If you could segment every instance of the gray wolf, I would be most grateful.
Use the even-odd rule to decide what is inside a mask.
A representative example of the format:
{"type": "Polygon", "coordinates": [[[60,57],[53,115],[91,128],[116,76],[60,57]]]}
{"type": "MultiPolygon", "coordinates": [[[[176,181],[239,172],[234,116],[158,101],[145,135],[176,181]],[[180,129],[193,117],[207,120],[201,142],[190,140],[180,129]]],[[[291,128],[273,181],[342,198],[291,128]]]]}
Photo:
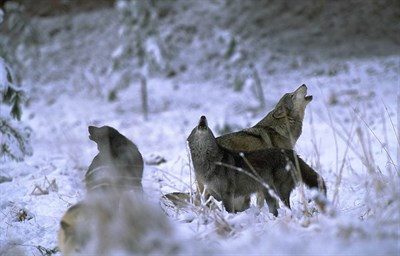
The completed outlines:
{"type": "Polygon", "coordinates": [[[174,255],[179,254],[180,247],[177,241],[165,238],[173,236],[173,230],[167,218],[158,207],[145,200],[142,195],[132,192],[128,192],[122,195],[116,193],[100,192],[101,193],[91,194],[82,201],[70,207],[62,217],[58,233],[58,245],[62,255],[113,255],[117,252],[122,255],[138,255],[161,254],[174,255]]]}
{"type": "Polygon", "coordinates": [[[89,126],[88,129],[90,135],[89,137],[92,141],[96,142],[99,152],[94,158],[88,169],[85,178],[86,188],[88,192],[103,190],[121,190],[134,189],[138,191],[142,191],[142,186],[141,182],[143,174],[144,165],[142,156],[135,144],[115,129],[109,126],[96,127],[94,126],[89,126]]]}
{"type": "Polygon", "coordinates": [[[322,193],[326,196],[326,187],[322,177],[317,173],[290,149],[276,148],[272,148],[254,151],[235,151],[225,148],[218,144],[213,132],[209,129],[206,117],[202,116],[198,124],[192,131],[188,138],[189,147],[196,177],[201,183],[206,185],[207,192],[217,199],[221,201],[228,212],[236,212],[235,206],[236,204],[235,199],[241,197],[250,197],[251,194],[258,191],[262,191],[269,208],[270,212],[277,216],[278,201],[273,197],[273,193],[266,188],[262,183],[246,174],[234,169],[246,170],[249,173],[260,178],[261,181],[266,183],[283,202],[286,206],[290,208],[290,204],[289,197],[297,182],[302,181],[311,188],[319,188],[322,193]]]}
{"type": "Polygon", "coordinates": [[[241,150],[246,151],[264,149],[274,147],[293,149],[296,142],[301,135],[305,109],[309,102],[311,102],[313,98],[311,95],[307,97],[307,88],[305,84],[303,84],[293,92],[284,94],[273,110],[268,113],[266,117],[250,128],[217,137],[217,143],[226,148],[241,151],[241,150]]]}
{"type": "MultiPolygon", "coordinates": [[[[265,149],[275,147],[293,149],[302,132],[303,119],[306,106],[312,101],[313,97],[307,95],[307,87],[304,83],[294,91],[283,95],[276,105],[273,110],[268,113],[266,117],[250,128],[217,137],[217,143],[226,148],[237,151],[249,151],[265,149]]],[[[250,198],[246,198],[238,202],[237,208],[241,208],[245,209],[249,207],[250,198]]],[[[263,194],[261,190],[257,196],[257,203],[260,207],[263,206],[263,194]]],[[[201,192],[203,190],[202,185],[198,184],[201,192]]]]}

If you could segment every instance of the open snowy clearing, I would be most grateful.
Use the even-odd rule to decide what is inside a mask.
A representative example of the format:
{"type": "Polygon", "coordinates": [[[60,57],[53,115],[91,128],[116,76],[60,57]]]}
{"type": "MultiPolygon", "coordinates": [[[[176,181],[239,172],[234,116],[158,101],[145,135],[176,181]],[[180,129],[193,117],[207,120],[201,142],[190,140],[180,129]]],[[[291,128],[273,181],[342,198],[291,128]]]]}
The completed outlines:
{"type": "MultiPolygon", "coordinates": [[[[67,208],[85,198],[83,178],[89,164],[98,151],[95,144],[89,140],[87,126],[111,125],[135,143],[147,162],[159,155],[166,163],[145,166],[143,185],[146,196],[154,211],[165,213],[172,227],[170,235],[162,248],[155,248],[153,254],[164,254],[168,245],[181,244],[177,254],[208,255],[234,254],[263,255],[400,255],[400,142],[399,138],[400,124],[400,60],[398,54],[368,55],[364,57],[332,58],[313,58],[265,49],[257,53],[259,60],[256,65],[261,77],[265,99],[265,108],[260,109],[258,100],[250,83],[238,92],[225,83],[225,77],[219,74],[220,66],[208,66],[203,55],[206,40],[200,36],[194,38],[188,50],[182,52],[181,62],[192,52],[194,63],[188,63],[187,72],[172,78],[155,76],[147,80],[149,112],[147,121],[143,116],[140,83],[135,80],[126,88],[119,90],[115,101],[108,100],[109,92],[118,85],[125,73],[106,70],[114,49],[118,48],[117,32],[116,12],[113,8],[75,15],[43,18],[35,20],[43,35],[58,31],[39,45],[40,56],[27,61],[25,82],[30,88],[30,99],[24,110],[23,119],[33,130],[32,138],[33,156],[20,163],[7,162],[0,165],[0,176],[10,177],[10,181],[0,183],[0,255],[57,255],[57,235],[60,219],[67,208]],[[236,130],[251,126],[266,115],[284,93],[292,91],[305,82],[314,99],[307,107],[301,136],[296,145],[296,152],[325,178],[332,210],[325,214],[321,213],[312,201],[306,205],[312,216],[305,215],[299,189],[295,190],[291,197],[292,210],[281,208],[276,219],[265,206],[259,210],[253,201],[251,209],[235,214],[198,207],[182,210],[167,208],[160,202],[161,196],[172,191],[188,192],[195,189],[193,173],[185,140],[201,115],[206,115],[210,126],[216,135],[220,135],[226,127],[236,130]],[[71,25],[65,30],[64,23],[71,25]],[[29,65],[36,66],[29,71],[29,65]]],[[[208,5],[196,11],[200,13],[219,7],[208,5]]],[[[124,249],[115,251],[116,254],[129,255],[124,249]]],[[[160,230],[159,237],[166,236],[160,230]]]]}

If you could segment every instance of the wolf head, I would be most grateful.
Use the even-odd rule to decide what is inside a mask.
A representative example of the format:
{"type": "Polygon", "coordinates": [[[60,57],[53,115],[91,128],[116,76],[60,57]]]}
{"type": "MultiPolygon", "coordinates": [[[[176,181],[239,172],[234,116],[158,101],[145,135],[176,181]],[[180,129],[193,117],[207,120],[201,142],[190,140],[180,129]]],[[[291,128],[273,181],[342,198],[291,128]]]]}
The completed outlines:
{"type": "Polygon", "coordinates": [[[201,145],[214,144],[216,145],[216,140],[214,135],[210,128],[209,130],[207,119],[205,116],[201,116],[201,117],[198,124],[192,131],[187,140],[189,142],[189,146],[197,144],[201,145]]]}
{"type": "Polygon", "coordinates": [[[86,224],[88,216],[90,216],[87,211],[87,206],[82,203],[78,203],[69,208],[62,218],[60,222],[60,228],[58,232],[58,243],[60,251],[64,255],[76,253],[79,253],[81,248],[87,243],[90,238],[90,234],[87,228],[83,228],[83,224],[86,224]]]}
{"type": "Polygon", "coordinates": [[[125,144],[124,140],[124,136],[121,134],[115,129],[109,126],[96,127],[94,126],[90,126],[88,127],[89,135],[89,139],[97,143],[97,146],[100,153],[105,153],[110,154],[114,156],[117,148],[125,144]]]}
{"type": "Polygon", "coordinates": [[[90,139],[98,144],[103,142],[108,141],[120,135],[120,133],[115,129],[109,126],[95,127],[97,126],[90,126],[88,127],[89,135],[89,139],[90,139]]]}
{"type": "Polygon", "coordinates": [[[274,119],[280,119],[285,117],[303,120],[304,116],[304,112],[306,107],[308,103],[312,101],[313,96],[307,96],[307,86],[304,84],[298,88],[294,91],[290,93],[287,93],[280,99],[275,108],[272,112],[274,119]]]}
{"type": "Polygon", "coordinates": [[[216,138],[211,130],[208,126],[207,120],[205,116],[201,116],[198,125],[193,129],[191,133],[187,139],[189,146],[193,162],[195,169],[201,170],[205,168],[206,169],[204,165],[207,165],[212,162],[213,163],[217,159],[221,158],[221,154],[219,146],[218,146],[216,138]]]}

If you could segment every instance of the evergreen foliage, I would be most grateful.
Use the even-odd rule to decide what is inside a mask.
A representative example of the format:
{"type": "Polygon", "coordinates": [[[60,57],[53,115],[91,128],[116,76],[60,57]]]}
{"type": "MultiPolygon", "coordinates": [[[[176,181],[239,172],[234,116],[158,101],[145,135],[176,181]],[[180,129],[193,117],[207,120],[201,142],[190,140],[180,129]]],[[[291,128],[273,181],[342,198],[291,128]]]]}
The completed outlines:
{"type": "Polygon", "coordinates": [[[32,130],[21,121],[22,111],[21,107],[24,101],[25,95],[25,91],[23,88],[15,86],[13,82],[14,80],[10,68],[5,64],[4,60],[0,57],[0,96],[1,100],[0,111],[0,162],[11,160],[16,161],[22,161],[25,156],[31,156],[33,153],[29,140],[32,130]]]}

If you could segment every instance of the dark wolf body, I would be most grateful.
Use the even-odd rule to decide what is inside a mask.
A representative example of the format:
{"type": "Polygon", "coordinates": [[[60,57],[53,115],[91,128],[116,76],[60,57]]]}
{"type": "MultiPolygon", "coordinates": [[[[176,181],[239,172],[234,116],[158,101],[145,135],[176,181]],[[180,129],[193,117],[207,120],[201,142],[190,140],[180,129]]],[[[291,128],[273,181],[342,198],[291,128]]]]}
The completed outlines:
{"type": "Polygon", "coordinates": [[[108,126],[104,126],[99,128],[94,126],[89,126],[89,138],[98,144],[97,145],[99,152],[94,158],[88,169],[85,178],[86,187],[87,191],[108,190],[108,189],[121,190],[135,189],[142,192],[142,186],[141,182],[142,178],[144,165],[142,156],[136,145],[115,129],[108,126]]]}
{"type": "Polygon", "coordinates": [[[282,201],[290,208],[290,194],[298,182],[295,178],[297,173],[300,173],[302,181],[311,188],[319,188],[324,195],[326,195],[326,186],[321,176],[317,173],[290,149],[274,148],[267,149],[242,153],[224,148],[218,144],[216,139],[208,126],[206,117],[202,115],[198,125],[192,131],[188,138],[189,146],[194,167],[197,179],[201,182],[206,185],[208,193],[217,199],[222,201],[225,207],[228,212],[235,212],[235,198],[242,197],[250,197],[251,194],[258,191],[262,191],[269,208],[270,212],[277,216],[278,202],[260,182],[252,178],[248,175],[237,170],[234,168],[241,168],[252,174],[255,169],[258,177],[269,186],[282,201]]]}

